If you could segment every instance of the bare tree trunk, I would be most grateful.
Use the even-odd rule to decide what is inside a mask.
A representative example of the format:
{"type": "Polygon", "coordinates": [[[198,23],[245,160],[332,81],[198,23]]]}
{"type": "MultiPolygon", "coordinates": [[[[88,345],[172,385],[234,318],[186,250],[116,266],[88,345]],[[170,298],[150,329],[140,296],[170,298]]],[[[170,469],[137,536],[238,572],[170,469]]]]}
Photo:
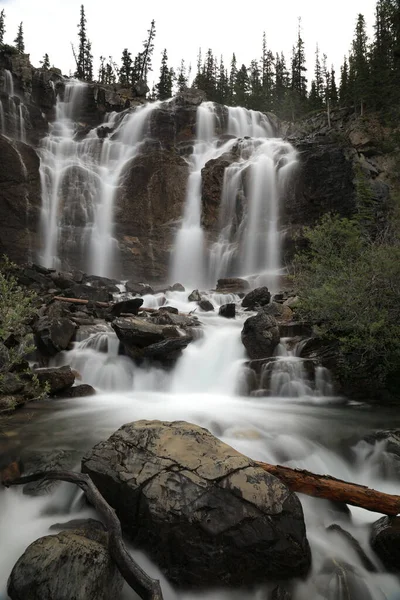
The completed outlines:
{"type": "Polygon", "coordinates": [[[324,475],[318,475],[305,470],[299,470],[290,468],[285,466],[273,465],[261,462],[255,463],[264,470],[276,476],[288,486],[290,490],[312,496],[353,505],[374,512],[390,515],[397,515],[400,511],[400,496],[391,495],[360,485],[344,481],[324,475]]]}

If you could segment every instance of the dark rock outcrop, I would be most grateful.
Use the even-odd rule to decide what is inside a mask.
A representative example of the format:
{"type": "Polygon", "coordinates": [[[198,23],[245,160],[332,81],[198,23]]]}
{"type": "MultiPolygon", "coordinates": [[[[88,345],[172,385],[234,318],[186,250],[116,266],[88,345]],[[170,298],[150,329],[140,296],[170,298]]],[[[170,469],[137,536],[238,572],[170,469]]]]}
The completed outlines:
{"type": "Polygon", "coordinates": [[[75,381],[75,375],[69,366],[63,366],[61,367],[55,367],[36,369],[35,368],[34,373],[37,377],[40,383],[43,385],[47,384],[49,388],[49,394],[54,395],[59,394],[72,387],[75,381]]]}
{"type": "Polygon", "coordinates": [[[275,348],[279,342],[280,338],[279,328],[276,319],[262,310],[254,316],[247,319],[244,324],[241,335],[242,342],[244,345],[250,358],[255,359],[267,358],[272,356],[275,348]]]}
{"type": "Polygon", "coordinates": [[[208,300],[207,299],[203,299],[198,302],[198,304],[200,309],[205,312],[209,312],[214,311],[214,307],[212,303],[208,300]]]}
{"type": "Polygon", "coordinates": [[[197,289],[195,290],[194,290],[189,294],[188,299],[189,302],[200,302],[202,298],[200,293],[197,289]]]}
{"type": "Polygon", "coordinates": [[[256,307],[260,307],[269,304],[271,298],[271,294],[268,289],[265,285],[264,287],[257,288],[246,294],[242,301],[242,307],[251,309],[255,309],[256,307]]]}
{"type": "Polygon", "coordinates": [[[115,508],[124,530],[132,539],[136,547],[145,549],[172,582],[182,587],[202,588],[219,585],[240,586],[250,585],[276,578],[280,579],[306,575],[310,565],[310,556],[300,502],[279,480],[259,468],[249,459],[212,436],[207,430],[185,422],[138,421],[123,426],[106,441],[98,444],[82,460],[82,470],[89,474],[109,503],[115,508]]]}
{"type": "Polygon", "coordinates": [[[370,539],[371,546],[382,562],[387,570],[397,573],[400,573],[400,517],[386,517],[381,518],[373,524],[370,539]]]}
{"type": "Polygon", "coordinates": [[[75,333],[76,328],[76,324],[67,318],[56,318],[52,319],[48,317],[41,317],[35,325],[34,329],[36,345],[42,355],[50,357],[55,355],[60,351],[67,349],[75,333]]]}
{"type": "Polygon", "coordinates": [[[218,280],[216,290],[223,293],[239,293],[246,292],[250,289],[250,285],[247,280],[239,278],[223,278],[218,280]]]}
{"type": "Polygon", "coordinates": [[[109,313],[111,317],[120,317],[122,313],[129,313],[134,315],[138,315],[139,309],[143,304],[143,298],[135,298],[121,301],[114,304],[110,309],[109,313]]]}
{"type": "Polygon", "coordinates": [[[92,525],[63,531],[55,535],[51,535],[40,538],[31,544],[17,562],[13,569],[8,582],[8,594],[12,600],[69,600],[107,600],[120,597],[123,585],[123,580],[107,549],[107,535],[100,522],[96,528],[92,525]]]}
{"type": "Polygon", "coordinates": [[[219,309],[219,315],[225,318],[232,319],[234,319],[236,315],[236,305],[233,303],[223,304],[219,309]]]}

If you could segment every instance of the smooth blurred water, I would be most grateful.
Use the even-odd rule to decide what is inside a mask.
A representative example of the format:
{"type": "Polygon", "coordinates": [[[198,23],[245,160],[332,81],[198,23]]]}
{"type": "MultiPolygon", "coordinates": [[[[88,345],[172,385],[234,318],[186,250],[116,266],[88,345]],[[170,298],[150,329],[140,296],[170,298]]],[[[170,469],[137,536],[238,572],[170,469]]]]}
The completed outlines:
{"type": "MultiPolygon", "coordinates": [[[[106,438],[124,423],[139,419],[185,420],[201,425],[238,450],[255,459],[302,468],[370,486],[389,493],[399,493],[398,473],[382,442],[372,445],[361,439],[376,428],[400,425],[400,416],[386,411],[373,411],[361,405],[331,406],[330,396],[314,391],[312,404],[308,392],[302,397],[284,397],[284,389],[280,388],[279,395],[259,398],[241,396],[236,393],[246,358],[239,334],[247,314],[239,310],[237,320],[226,320],[214,313],[197,313],[203,325],[203,335],[189,345],[172,372],[149,366],[138,367],[118,354],[118,343],[111,329],[103,325],[99,332],[77,343],[74,350],[65,354],[61,360],[80,370],[82,381],[97,386],[97,396],[67,400],[56,400],[28,406],[10,422],[10,447],[18,441],[26,450],[59,448],[76,451],[81,455],[99,441],[106,438]],[[32,420],[24,420],[23,415],[35,410],[32,420]]],[[[313,558],[312,571],[306,582],[296,582],[294,600],[323,599],[347,600],[347,596],[321,596],[322,568],[327,557],[352,566],[373,600],[395,599],[399,589],[399,579],[384,572],[368,545],[369,524],[381,516],[351,506],[351,521],[325,501],[301,496],[313,558]],[[354,535],[377,568],[377,573],[368,573],[351,547],[339,534],[325,530],[331,523],[339,523],[354,535]]],[[[71,486],[64,484],[51,497],[31,498],[14,489],[0,491],[0,598],[5,597],[6,581],[12,566],[28,544],[39,536],[48,534],[50,524],[89,514],[90,510],[81,511],[71,486]],[[49,515],[55,506],[61,507],[61,514],[49,515]]],[[[216,591],[200,594],[177,593],[162,577],[165,600],[234,600],[238,599],[261,600],[269,597],[267,592],[216,591]]],[[[187,290],[146,297],[147,307],[166,303],[187,312],[198,308],[196,303],[189,303],[187,290]]],[[[133,554],[145,568],[155,576],[160,577],[159,571],[139,551],[133,554]]],[[[216,308],[224,302],[221,294],[210,294],[208,298],[216,308]]],[[[125,600],[136,598],[130,590],[125,590],[125,600]]]]}

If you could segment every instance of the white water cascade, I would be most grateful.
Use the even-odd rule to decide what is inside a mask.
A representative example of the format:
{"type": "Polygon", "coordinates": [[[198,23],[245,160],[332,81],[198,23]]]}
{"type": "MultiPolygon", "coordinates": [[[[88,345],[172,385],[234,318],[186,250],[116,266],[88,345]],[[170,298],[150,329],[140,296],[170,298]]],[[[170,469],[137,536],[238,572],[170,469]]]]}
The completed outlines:
{"type": "Polygon", "coordinates": [[[184,217],[175,244],[172,274],[173,281],[182,281],[189,286],[214,285],[218,278],[229,276],[255,276],[258,283],[274,283],[280,267],[280,204],[288,182],[297,163],[296,152],[289,143],[273,137],[273,129],[267,116],[259,112],[237,107],[226,107],[227,116],[226,133],[233,138],[223,143],[216,134],[216,109],[212,103],[207,102],[199,106],[197,114],[197,135],[191,162],[191,170],[187,190],[184,217]],[[208,161],[230,152],[235,156],[232,162],[225,170],[219,213],[218,238],[206,252],[205,248],[204,233],[201,226],[201,170],[208,161]]]}
{"type": "Polygon", "coordinates": [[[56,120],[51,126],[50,135],[43,140],[40,151],[41,163],[42,199],[42,229],[45,242],[41,261],[45,266],[61,268],[83,268],[96,275],[110,276],[114,274],[113,256],[116,242],[113,236],[113,209],[118,186],[125,167],[137,154],[146,137],[149,116],[159,103],[148,104],[123,114],[111,113],[103,125],[109,129],[111,137],[99,138],[96,129],[91,130],[83,139],[79,139],[74,120],[87,91],[86,84],[74,80],[67,83],[63,99],[58,98],[56,109],[56,120]]]}
{"type": "Polygon", "coordinates": [[[204,235],[201,223],[201,170],[209,160],[216,158],[232,147],[233,142],[229,141],[225,144],[219,145],[215,133],[216,121],[217,117],[214,104],[210,102],[205,102],[200,105],[197,110],[196,137],[193,153],[190,158],[190,172],[187,187],[184,214],[182,224],[177,234],[174,246],[171,277],[173,281],[181,281],[190,286],[200,287],[206,284],[205,273],[205,250],[204,235]]]}
{"type": "Polygon", "coordinates": [[[3,69],[3,85],[0,94],[3,98],[0,97],[0,133],[22,141],[26,143],[26,129],[25,116],[26,108],[20,97],[16,96],[14,88],[14,83],[12,74],[8,69],[3,69]]]}

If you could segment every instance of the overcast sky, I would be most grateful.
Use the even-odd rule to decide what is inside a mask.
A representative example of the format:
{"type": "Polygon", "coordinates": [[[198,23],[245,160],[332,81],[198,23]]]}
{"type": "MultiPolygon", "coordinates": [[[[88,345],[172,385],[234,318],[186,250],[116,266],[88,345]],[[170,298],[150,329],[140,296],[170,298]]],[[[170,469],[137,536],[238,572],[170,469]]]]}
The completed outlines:
{"type": "MultiPolygon", "coordinates": [[[[124,47],[128,47],[133,56],[140,50],[151,20],[156,20],[156,31],[153,78],[157,79],[160,55],[163,49],[167,48],[170,66],[177,67],[182,57],[192,64],[192,73],[195,72],[198,49],[202,47],[204,53],[210,47],[218,57],[223,54],[225,62],[229,63],[232,52],[236,53],[238,64],[249,64],[252,59],[261,57],[262,31],[266,31],[268,46],[274,53],[283,50],[288,59],[297,34],[297,18],[302,17],[303,37],[306,47],[308,69],[313,70],[315,46],[319,44],[321,52],[328,54],[328,62],[333,64],[338,72],[344,54],[348,52],[358,12],[364,13],[371,35],[376,0],[337,0],[333,2],[318,0],[204,0],[198,2],[185,0],[84,0],[88,34],[91,42],[97,71],[99,55],[112,56],[118,64],[124,47]]],[[[74,70],[71,42],[77,45],[77,26],[82,0],[0,0],[0,7],[6,9],[6,43],[13,43],[19,22],[23,21],[26,52],[30,53],[32,63],[37,67],[45,52],[49,54],[51,63],[60,68],[65,75],[74,70]]]]}

